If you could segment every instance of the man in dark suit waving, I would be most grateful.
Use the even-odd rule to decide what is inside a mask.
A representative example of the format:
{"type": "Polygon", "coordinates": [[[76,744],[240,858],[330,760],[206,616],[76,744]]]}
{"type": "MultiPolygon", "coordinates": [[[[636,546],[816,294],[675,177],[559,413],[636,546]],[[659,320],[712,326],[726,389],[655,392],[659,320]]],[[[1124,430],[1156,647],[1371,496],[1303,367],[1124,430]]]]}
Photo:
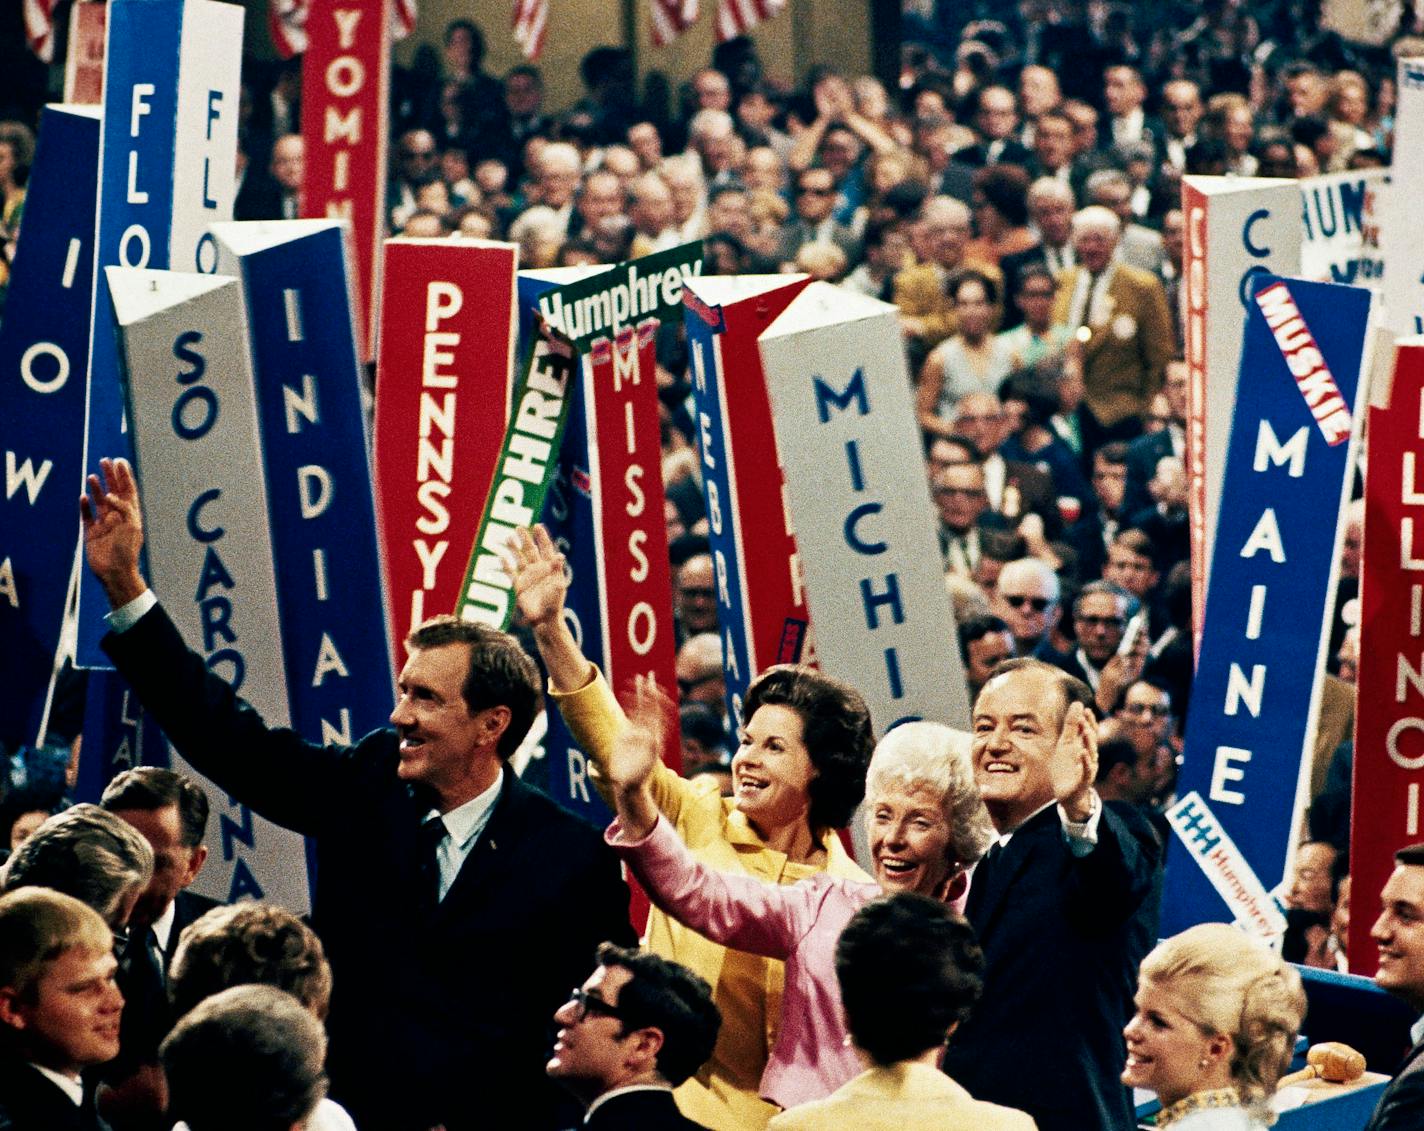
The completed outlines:
{"type": "Polygon", "coordinates": [[[999,838],[973,876],[965,914],[980,938],[986,961],[983,998],[948,1050],[943,1067],[976,1098],[1028,1111],[1042,1131],[1083,1131],[1090,1128],[1127,1131],[1135,1126],[1128,1095],[1117,1079],[1126,1054],[1121,1030],[1131,1013],[1137,966],[1155,937],[1160,889],[1155,845],[1138,839],[1100,800],[1093,786],[1097,765],[1097,731],[1091,690],[1082,682],[1036,659],[1006,661],[980,692],[973,713],[973,755],[977,779],[999,838]]]}
{"type": "Polygon", "coordinates": [[[504,765],[535,718],[539,697],[538,670],[510,635],[444,616],[413,632],[390,728],[373,732],[353,747],[315,746],[289,730],[271,729],[186,645],[138,571],[142,526],[136,482],[126,462],[102,461],[104,481],[92,476],[82,507],[87,558],[114,608],[103,646],[182,757],[260,815],[315,839],[318,866],[312,916],[333,967],[335,986],[330,1017],[332,1091],[362,1127],[418,1131],[443,1123],[449,1131],[484,1125],[492,1104],[501,1108],[504,1127],[559,1126],[558,1097],[541,1072],[551,1034],[548,1019],[604,939],[631,940],[625,885],[598,832],[524,784],[504,765]]]}
{"type": "MultiPolygon", "coordinates": [[[[1424,844],[1414,844],[1395,853],[1396,866],[1381,892],[1382,912],[1370,932],[1379,949],[1379,961],[1375,983],[1404,1001],[1417,1011],[1424,1011],[1424,844]]],[[[1364,1131],[1405,1131],[1424,1123],[1424,1016],[1410,1029],[1414,1044],[1388,1086],[1364,1131]]]]}

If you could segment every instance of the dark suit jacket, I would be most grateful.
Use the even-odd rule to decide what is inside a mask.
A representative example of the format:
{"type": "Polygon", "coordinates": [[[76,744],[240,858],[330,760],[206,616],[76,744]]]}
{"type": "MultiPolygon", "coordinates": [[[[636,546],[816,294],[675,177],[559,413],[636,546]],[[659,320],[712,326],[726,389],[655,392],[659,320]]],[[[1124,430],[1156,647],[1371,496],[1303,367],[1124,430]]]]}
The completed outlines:
{"type": "Polygon", "coordinates": [[[234,199],[233,211],[234,219],[242,221],[274,220],[283,219],[283,193],[281,185],[268,173],[262,170],[249,168],[234,199]]]}
{"type": "Polygon", "coordinates": [[[90,1097],[82,1107],[77,1107],[61,1089],[28,1064],[8,1056],[0,1056],[0,1131],[107,1131],[108,1126],[97,1115],[90,1097]]]}
{"type": "MultiPolygon", "coordinates": [[[[994,164],[1013,164],[1026,168],[1033,158],[1032,152],[1020,142],[1011,138],[1007,140],[994,164]]],[[[988,164],[989,144],[981,142],[955,151],[954,160],[977,169],[988,164]]]]}
{"type": "Polygon", "coordinates": [[[1383,1094],[1364,1131],[1413,1131],[1424,1124],[1424,1041],[1413,1047],[1383,1094]]]}
{"type": "Polygon", "coordinates": [[[165,974],[169,971],[183,930],[210,910],[222,905],[219,901],[184,889],[175,897],[175,917],[167,946],[163,949],[165,974]]]}
{"type": "Polygon", "coordinates": [[[1014,298],[1018,288],[1021,275],[1030,265],[1046,265],[1046,258],[1042,244],[1038,243],[1022,251],[1004,255],[1000,260],[1000,268],[1003,273],[1006,300],[1003,307],[1004,313],[1001,329],[1005,330],[1010,329],[1022,323],[1023,315],[1014,298]]]}
{"type": "Polygon", "coordinates": [[[1162,458],[1172,455],[1171,437],[1167,429],[1158,432],[1145,434],[1130,442],[1127,453],[1125,494],[1121,510],[1126,515],[1135,515],[1140,511],[1155,505],[1148,489],[1148,483],[1155,473],[1158,463],[1162,458]]]}
{"type": "Polygon", "coordinates": [[[703,1125],[687,1118],[678,1110],[672,1091],[635,1091],[616,1096],[599,1106],[582,1126],[587,1131],[706,1131],[703,1125]]]}
{"type": "Polygon", "coordinates": [[[452,1131],[485,1124],[491,1103],[505,1111],[504,1126],[557,1127],[564,1098],[543,1077],[554,1012],[592,968],[598,941],[633,942],[619,864],[596,830],[506,772],[503,788],[487,827],[438,909],[422,902],[420,820],[430,807],[397,778],[398,740],[393,729],[376,730],[352,747],[310,745],[291,730],[270,729],[184,642],[160,606],[123,634],[106,636],[104,647],[180,754],[217,784],[270,820],[315,839],[318,858],[312,923],[324,942],[334,973],[329,1067],[334,1093],[361,1126],[397,1131],[443,1123],[452,1131]]]}
{"type": "Polygon", "coordinates": [[[1122,1030],[1132,1013],[1138,963],[1156,938],[1160,888],[1155,846],[1137,838],[1110,808],[1103,808],[1096,848],[1083,858],[1071,854],[1054,805],[1020,826],[987,875],[973,877],[965,913],[978,935],[986,961],[982,999],[951,1041],[943,1068],[977,1099],[1019,1108],[1034,1116],[1040,1131],[1128,1131],[1136,1126],[1127,1090],[1118,1082],[1126,1054],[1122,1030]]]}

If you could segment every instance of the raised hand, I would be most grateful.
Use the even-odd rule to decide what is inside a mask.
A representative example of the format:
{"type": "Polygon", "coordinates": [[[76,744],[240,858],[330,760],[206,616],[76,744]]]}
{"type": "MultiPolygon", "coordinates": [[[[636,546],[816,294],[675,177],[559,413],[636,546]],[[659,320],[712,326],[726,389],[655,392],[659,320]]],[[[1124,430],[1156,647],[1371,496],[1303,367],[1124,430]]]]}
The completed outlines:
{"type": "Polygon", "coordinates": [[[673,702],[648,676],[638,676],[635,682],[634,694],[625,703],[627,723],[613,744],[603,770],[612,785],[618,816],[628,837],[639,839],[650,832],[657,819],[657,809],[650,786],[650,779],[660,760],[667,732],[668,721],[675,709],[673,702]]]}
{"type": "Polygon", "coordinates": [[[102,459],[101,474],[87,476],[87,492],[80,497],[80,508],[86,556],[91,570],[103,586],[112,606],[118,608],[145,592],[147,587],[139,571],[139,557],[143,542],[143,521],[136,482],[129,461],[102,459]]]}
{"type": "Polygon", "coordinates": [[[1055,798],[1064,808],[1070,820],[1079,823],[1088,819],[1092,811],[1092,798],[1098,766],[1097,722],[1081,703],[1073,703],[1068,706],[1061,732],[1054,750],[1050,767],[1055,798]]]}
{"type": "Polygon", "coordinates": [[[530,528],[518,528],[508,545],[510,555],[505,561],[506,571],[513,581],[518,610],[526,622],[534,629],[559,622],[562,618],[567,581],[564,555],[558,551],[546,529],[541,524],[530,528]]]}

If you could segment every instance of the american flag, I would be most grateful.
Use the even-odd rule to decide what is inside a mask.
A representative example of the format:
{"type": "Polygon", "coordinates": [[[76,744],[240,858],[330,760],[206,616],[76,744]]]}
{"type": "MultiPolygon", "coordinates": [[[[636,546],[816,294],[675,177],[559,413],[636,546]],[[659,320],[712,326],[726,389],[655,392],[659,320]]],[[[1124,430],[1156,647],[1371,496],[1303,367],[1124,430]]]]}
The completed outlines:
{"type": "MultiPolygon", "coordinates": [[[[307,46],[306,23],[311,0],[269,0],[268,25],[271,39],[281,58],[291,58],[304,52],[307,46]]],[[[413,29],[417,18],[416,0],[393,0],[391,26],[392,40],[403,40],[413,29]]],[[[31,2],[50,3],[54,0],[25,0],[31,2]]]]}
{"type": "Polygon", "coordinates": [[[778,15],[785,6],[786,0],[720,0],[717,24],[717,42],[725,42],[748,32],[757,25],[778,15]]]}
{"type": "Polygon", "coordinates": [[[53,10],[58,0],[23,0],[23,17],[27,42],[30,49],[42,62],[49,63],[53,61],[54,51],[54,31],[53,10]]]}
{"type": "Polygon", "coordinates": [[[651,0],[650,7],[651,37],[655,46],[667,46],[690,28],[698,18],[700,0],[651,0]]]}
{"type": "Polygon", "coordinates": [[[513,32],[525,55],[531,62],[538,59],[543,47],[548,21],[548,0],[515,0],[513,8],[513,32]]]}

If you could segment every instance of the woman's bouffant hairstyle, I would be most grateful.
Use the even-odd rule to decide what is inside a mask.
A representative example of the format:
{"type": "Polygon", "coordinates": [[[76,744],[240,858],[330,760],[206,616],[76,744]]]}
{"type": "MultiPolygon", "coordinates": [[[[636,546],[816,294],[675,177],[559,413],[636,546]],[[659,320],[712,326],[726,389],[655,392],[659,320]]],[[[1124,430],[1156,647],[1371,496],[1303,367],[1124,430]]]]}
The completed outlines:
{"type": "Polygon", "coordinates": [[[1209,923],[1196,926],[1162,942],[1142,961],[1140,979],[1167,990],[1177,997],[1181,1011],[1207,1036],[1224,1035],[1233,1038],[1232,1079],[1251,1115],[1267,1125],[1274,1119],[1266,1104],[1290,1062],[1307,1003],[1299,974],[1268,947],[1227,924],[1209,923]]]}
{"type": "Polygon", "coordinates": [[[804,744],[816,773],[808,788],[810,803],[808,819],[812,829],[845,827],[864,795],[866,773],[874,743],[869,709],[859,692],[849,685],[804,665],[777,665],[763,671],[749,686],[743,706],[743,718],[749,720],[761,706],[780,705],[795,710],[802,722],[804,744]]]}
{"type": "Polygon", "coordinates": [[[968,735],[936,722],[914,721],[893,728],[875,748],[866,778],[866,795],[871,808],[888,789],[899,788],[909,792],[923,787],[941,798],[944,815],[950,831],[948,850],[956,863],[966,866],[980,860],[996,836],[975,780],[968,735]]]}

